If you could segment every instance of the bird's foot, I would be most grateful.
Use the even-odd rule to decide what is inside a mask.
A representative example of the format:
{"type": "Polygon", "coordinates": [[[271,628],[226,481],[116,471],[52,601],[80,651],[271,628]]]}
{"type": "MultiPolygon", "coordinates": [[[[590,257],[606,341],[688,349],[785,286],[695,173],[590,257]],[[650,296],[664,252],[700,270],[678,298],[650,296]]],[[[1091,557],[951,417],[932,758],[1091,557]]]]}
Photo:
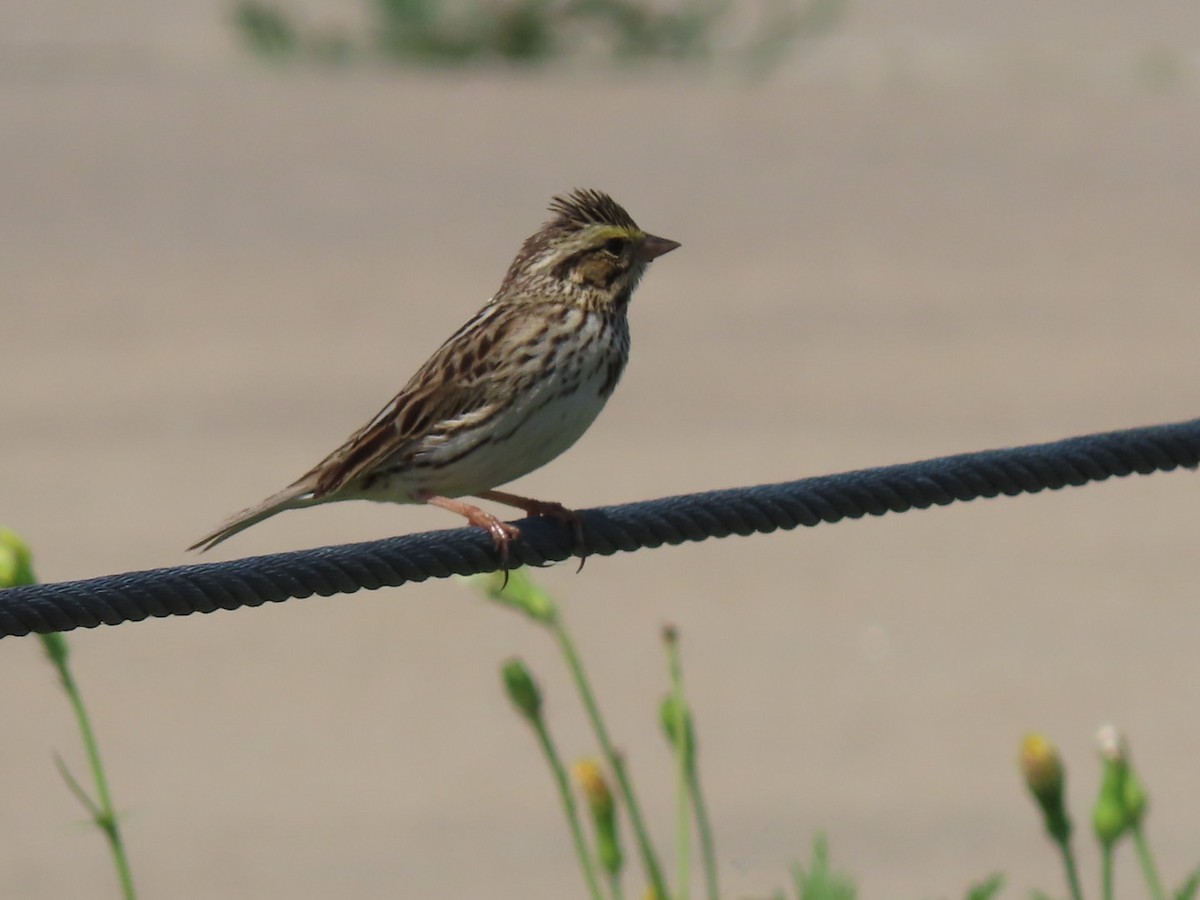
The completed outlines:
{"type": "Polygon", "coordinates": [[[502,491],[491,490],[475,495],[482,499],[522,509],[527,515],[550,518],[570,528],[573,541],[573,552],[581,557],[577,572],[581,571],[586,560],[583,538],[583,521],[579,513],[557,502],[533,499],[502,491]]]}
{"type": "Polygon", "coordinates": [[[461,515],[466,518],[471,525],[481,528],[488,532],[492,538],[500,560],[500,565],[504,575],[501,591],[507,586],[509,574],[509,547],[511,542],[520,538],[520,531],[517,527],[503,521],[479,507],[458,500],[437,495],[430,495],[419,498],[424,502],[461,515]]]}

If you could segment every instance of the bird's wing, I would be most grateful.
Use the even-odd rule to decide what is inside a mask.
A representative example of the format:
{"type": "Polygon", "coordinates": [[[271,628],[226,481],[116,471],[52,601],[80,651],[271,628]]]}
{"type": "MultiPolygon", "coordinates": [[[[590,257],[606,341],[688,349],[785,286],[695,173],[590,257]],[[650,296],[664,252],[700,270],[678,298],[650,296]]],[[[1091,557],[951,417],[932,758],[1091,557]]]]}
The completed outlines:
{"type": "Polygon", "coordinates": [[[496,359],[489,355],[516,322],[511,308],[489,303],[445,342],[385,407],[371,420],[347,439],[342,445],[295,483],[310,484],[314,498],[326,497],[374,470],[390,459],[401,457],[418,441],[438,431],[445,423],[482,410],[500,398],[496,386],[496,359]]]}

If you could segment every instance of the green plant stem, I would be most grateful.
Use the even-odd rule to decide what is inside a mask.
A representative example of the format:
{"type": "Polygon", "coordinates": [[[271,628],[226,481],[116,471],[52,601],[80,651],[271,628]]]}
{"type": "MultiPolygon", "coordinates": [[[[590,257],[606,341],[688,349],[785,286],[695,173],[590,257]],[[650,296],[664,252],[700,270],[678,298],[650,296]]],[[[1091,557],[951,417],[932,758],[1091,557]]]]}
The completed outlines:
{"type": "Polygon", "coordinates": [[[1150,847],[1140,823],[1133,825],[1132,831],[1136,849],[1152,900],[1166,900],[1167,896],[1162,884],[1150,847]]]}
{"type": "Polygon", "coordinates": [[[583,670],[582,663],[573,642],[557,616],[549,623],[574,679],[590,721],[605,756],[615,776],[626,804],[644,868],[651,887],[659,900],[665,900],[669,897],[658,860],[652,845],[621,754],[617,752],[611,741],[602,719],[592,691],[583,670]]]}
{"type": "Polygon", "coordinates": [[[691,745],[691,730],[688,726],[688,713],[683,692],[681,665],[677,640],[673,637],[665,641],[674,700],[672,707],[674,720],[671,724],[675,735],[674,747],[676,752],[677,768],[676,790],[677,794],[676,850],[677,858],[677,900],[688,900],[690,893],[690,834],[691,828],[689,778],[690,762],[694,749],[691,745]]]}
{"type": "Polygon", "coordinates": [[[531,721],[544,755],[553,772],[571,832],[574,845],[591,897],[595,900],[603,900],[600,884],[597,878],[595,861],[587,846],[566,769],[554,745],[543,720],[540,716],[531,721]]]}
{"type": "Polygon", "coordinates": [[[1102,895],[1103,900],[1114,900],[1114,861],[1113,842],[1105,842],[1100,849],[1102,854],[1101,861],[1102,895]]]}
{"type": "Polygon", "coordinates": [[[621,886],[619,873],[611,873],[609,876],[609,887],[612,900],[623,900],[623,891],[621,886]]]}
{"type": "Polygon", "coordinates": [[[716,862],[715,845],[706,803],[702,792],[694,757],[689,772],[690,786],[706,881],[706,895],[709,900],[719,900],[718,872],[716,862]]]}
{"type": "MultiPolygon", "coordinates": [[[[96,738],[80,692],[71,672],[66,652],[56,652],[50,641],[66,641],[61,635],[41,636],[48,656],[58,672],[59,678],[73,708],[95,785],[97,800],[92,802],[73,778],[67,777],[68,784],[85,805],[96,825],[103,831],[109,844],[123,897],[127,900],[133,900],[136,896],[129,864],[96,738]]],[[[60,770],[69,775],[60,761],[60,770]]]]}
{"type": "MultiPolygon", "coordinates": [[[[698,752],[690,710],[686,706],[683,689],[682,668],[677,639],[672,632],[672,637],[666,642],[674,697],[673,709],[683,716],[683,722],[674,722],[677,747],[686,747],[686,755],[680,754],[680,760],[686,782],[681,791],[686,790],[699,838],[706,885],[706,897],[710,900],[720,899],[714,839],[698,772],[698,752]]],[[[680,854],[680,858],[688,858],[689,848],[683,845],[680,854]]],[[[680,890],[686,892],[686,880],[680,890]]],[[[681,820],[687,811],[681,810],[681,820]]]]}
{"type": "Polygon", "coordinates": [[[1065,870],[1066,877],[1072,900],[1082,900],[1082,894],[1076,860],[1069,838],[1064,837],[1060,839],[1056,838],[1055,842],[1059,846],[1065,870]]]}

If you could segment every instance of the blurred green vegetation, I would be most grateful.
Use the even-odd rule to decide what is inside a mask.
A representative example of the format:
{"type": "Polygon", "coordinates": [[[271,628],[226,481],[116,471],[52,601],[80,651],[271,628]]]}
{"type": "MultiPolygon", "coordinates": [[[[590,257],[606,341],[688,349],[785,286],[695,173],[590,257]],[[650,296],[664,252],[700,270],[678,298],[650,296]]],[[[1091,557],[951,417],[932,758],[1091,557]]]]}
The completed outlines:
{"type": "Polygon", "coordinates": [[[259,56],[279,60],[304,60],[332,63],[378,60],[405,65],[437,67],[489,64],[529,66],[556,60],[582,57],[620,63],[659,60],[683,62],[731,61],[754,74],[767,74],[798,46],[831,31],[844,13],[847,0],[761,0],[753,4],[734,4],[728,0],[679,0],[674,5],[645,3],[634,0],[460,0],[365,0],[366,25],[358,30],[340,26],[307,27],[278,0],[239,0],[234,13],[235,28],[244,44],[259,56]]]}

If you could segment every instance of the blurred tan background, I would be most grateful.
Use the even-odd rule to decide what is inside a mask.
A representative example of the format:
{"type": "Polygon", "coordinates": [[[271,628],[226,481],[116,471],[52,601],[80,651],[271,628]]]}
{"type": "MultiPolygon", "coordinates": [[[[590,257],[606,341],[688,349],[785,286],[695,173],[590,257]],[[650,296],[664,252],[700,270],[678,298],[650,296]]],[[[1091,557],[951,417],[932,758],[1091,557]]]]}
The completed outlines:
{"type": "MultiPolygon", "coordinates": [[[[224,3],[109,2],[86,7],[60,2],[0,6],[0,269],[4,350],[0,358],[0,520],[29,539],[45,581],[189,562],[182,549],[227,515],[286,484],[378,409],[431,350],[486,299],[553,193],[584,185],[610,190],[644,226],[684,245],[654,266],[633,304],[633,360],[609,410],[574,450],[518,487],[580,507],[816,474],[1197,416],[1200,11],[1179,3],[852,1],[838,27],[760,84],[721,69],[561,65],[537,72],[268,66],[237,46],[224,3]]],[[[1088,824],[1097,768],[1092,734],[1109,719],[1128,732],[1154,802],[1149,828],[1170,883],[1196,864],[1200,774],[1196,475],[1178,473],[750,539],[733,539],[556,567],[541,577],[563,599],[664,848],[670,847],[672,769],[655,718],[665,678],[658,627],[679,625],[727,896],[767,895],[820,829],[867,897],[959,897],[968,882],[1005,870],[1011,896],[1062,891],[1059,868],[1013,767],[1020,736],[1039,728],[1059,741],[1067,758],[1086,883],[1096,886],[1088,824]]],[[[519,653],[547,686],[553,728],[570,758],[593,749],[548,638],[451,580],[394,590],[78,632],[70,638],[111,771],[138,883],[145,898],[582,897],[560,811],[532,737],[499,690],[499,663],[519,653]]],[[[115,897],[105,851],[52,766],[53,750],[85,773],[71,715],[33,639],[0,645],[0,879],[5,897],[115,897]]],[[[458,525],[440,510],[349,505],[284,515],[219,548],[218,559],[458,525]]],[[[1142,895],[1125,859],[1124,896],[1142,895]]]]}

